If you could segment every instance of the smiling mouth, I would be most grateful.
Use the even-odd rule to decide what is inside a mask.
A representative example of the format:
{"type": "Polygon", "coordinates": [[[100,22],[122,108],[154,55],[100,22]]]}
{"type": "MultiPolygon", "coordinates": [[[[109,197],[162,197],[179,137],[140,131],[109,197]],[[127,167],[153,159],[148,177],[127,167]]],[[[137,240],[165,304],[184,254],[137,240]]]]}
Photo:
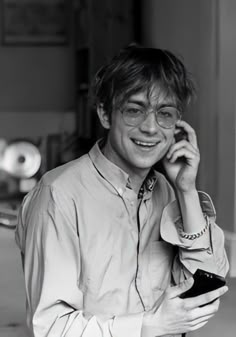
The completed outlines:
{"type": "Polygon", "coordinates": [[[146,142],[133,139],[132,140],[133,142],[140,147],[145,148],[151,149],[152,148],[156,146],[159,142],[146,142]]]}

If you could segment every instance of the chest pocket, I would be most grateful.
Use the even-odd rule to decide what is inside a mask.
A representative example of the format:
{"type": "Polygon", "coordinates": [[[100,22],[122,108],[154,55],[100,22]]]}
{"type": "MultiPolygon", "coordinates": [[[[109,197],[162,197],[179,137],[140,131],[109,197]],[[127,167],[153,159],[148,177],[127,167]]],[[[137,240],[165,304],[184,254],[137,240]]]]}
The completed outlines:
{"type": "Polygon", "coordinates": [[[149,267],[149,271],[150,279],[152,290],[156,291],[161,290],[165,290],[170,284],[172,268],[174,256],[174,250],[173,246],[168,243],[164,241],[153,241],[151,244],[150,254],[149,267]]]}

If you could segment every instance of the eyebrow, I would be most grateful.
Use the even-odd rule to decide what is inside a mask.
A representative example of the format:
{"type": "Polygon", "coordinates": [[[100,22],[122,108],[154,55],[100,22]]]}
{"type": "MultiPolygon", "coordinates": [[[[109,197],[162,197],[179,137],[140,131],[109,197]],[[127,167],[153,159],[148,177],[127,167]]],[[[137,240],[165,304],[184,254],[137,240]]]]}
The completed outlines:
{"type": "MultiPolygon", "coordinates": [[[[127,104],[134,104],[142,106],[144,108],[146,108],[149,104],[149,103],[142,100],[136,99],[128,99],[127,104]]],[[[166,107],[170,107],[177,108],[177,106],[172,102],[167,103],[169,102],[161,104],[158,107],[158,109],[166,107]]]]}
{"type": "Polygon", "coordinates": [[[127,103],[130,104],[128,103],[139,105],[143,107],[146,107],[148,105],[147,102],[143,101],[144,100],[132,99],[128,99],[127,103]]]}

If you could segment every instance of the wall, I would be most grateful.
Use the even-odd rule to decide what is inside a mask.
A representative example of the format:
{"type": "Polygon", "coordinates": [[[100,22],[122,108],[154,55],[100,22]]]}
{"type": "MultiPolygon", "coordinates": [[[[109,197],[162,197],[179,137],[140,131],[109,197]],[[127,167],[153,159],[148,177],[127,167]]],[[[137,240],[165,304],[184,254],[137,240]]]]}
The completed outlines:
{"type": "Polygon", "coordinates": [[[33,137],[50,133],[54,133],[59,131],[63,128],[73,129],[75,125],[74,121],[75,117],[73,112],[74,102],[74,56],[72,42],[66,47],[61,46],[49,47],[41,46],[37,47],[9,46],[0,45],[0,136],[9,139],[17,137],[33,137]]]}
{"type": "Polygon", "coordinates": [[[198,0],[180,0],[176,2],[169,0],[142,0],[142,15],[143,25],[142,38],[145,44],[169,49],[183,57],[185,63],[196,79],[198,87],[198,97],[196,103],[184,117],[193,125],[197,132],[201,154],[201,161],[198,180],[198,186],[210,193],[216,206],[218,215],[217,219],[223,228],[232,231],[236,231],[235,214],[235,169],[236,165],[235,156],[235,78],[236,66],[235,68],[236,51],[236,5],[234,0],[198,0]]]}
{"type": "Polygon", "coordinates": [[[190,122],[197,132],[199,137],[199,145],[202,150],[202,158],[200,168],[200,173],[199,182],[202,187],[210,192],[214,196],[216,195],[215,184],[215,159],[213,155],[216,153],[216,142],[215,133],[210,136],[205,134],[205,129],[202,125],[202,119],[206,126],[211,121],[215,124],[215,118],[210,118],[210,113],[213,109],[211,105],[213,100],[210,97],[214,91],[215,84],[212,80],[214,69],[214,56],[212,59],[213,45],[214,45],[212,29],[213,24],[211,2],[182,0],[173,5],[173,1],[169,0],[164,1],[160,0],[148,0],[143,3],[143,41],[148,45],[169,49],[180,57],[184,62],[188,69],[193,75],[196,82],[197,90],[197,101],[190,107],[189,111],[184,112],[184,119],[190,122]],[[200,116],[204,114],[204,119],[200,116]],[[209,168],[206,171],[205,167],[209,168]]]}
{"type": "MultiPolygon", "coordinates": [[[[217,132],[219,136],[218,147],[218,202],[221,212],[218,216],[220,222],[225,220],[226,224],[232,222],[230,229],[236,231],[236,193],[235,189],[236,181],[236,141],[235,137],[236,123],[236,2],[233,0],[219,0],[219,29],[218,33],[219,37],[218,44],[218,66],[219,70],[218,75],[218,90],[217,94],[218,100],[218,116],[219,120],[217,132]]],[[[235,263],[236,261],[236,245],[235,247],[235,263]]],[[[234,246],[236,242],[234,237],[234,246]]]]}

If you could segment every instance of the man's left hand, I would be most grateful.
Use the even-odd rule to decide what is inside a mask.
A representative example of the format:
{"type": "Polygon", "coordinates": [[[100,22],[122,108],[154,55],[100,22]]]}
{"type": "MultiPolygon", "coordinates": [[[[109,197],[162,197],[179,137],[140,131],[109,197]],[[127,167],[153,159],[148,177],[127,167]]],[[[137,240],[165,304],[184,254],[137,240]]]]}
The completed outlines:
{"type": "Polygon", "coordinates": [[[176,134],[182,130],[186,135],[186,139],[183,139],[178,142],[174,139],[172,144],[169,149],[163,161],[164,166],[167,174],[170,180],[177,190],[184,193],[191,191],[196,188],[196,178],[198,170],[200,159],[200,154],[197,142],[196,134],[194,130],[187,122],[183,121],[179,121],[176,125],[176,134]]]}

